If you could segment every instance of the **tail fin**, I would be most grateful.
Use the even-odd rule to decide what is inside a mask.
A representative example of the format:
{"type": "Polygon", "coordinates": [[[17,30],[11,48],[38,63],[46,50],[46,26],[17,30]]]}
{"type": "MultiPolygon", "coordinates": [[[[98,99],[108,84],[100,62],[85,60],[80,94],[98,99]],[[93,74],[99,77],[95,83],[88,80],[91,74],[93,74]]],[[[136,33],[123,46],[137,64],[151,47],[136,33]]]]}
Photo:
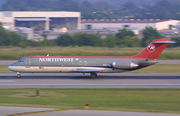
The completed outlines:
{"type": "Polygon", "coordinates": [[[170,40],[160,39],[156,39],[152,41],[141,53],[134,56],[135,57],[140,58],[144,58],[153,59],[154,60],[158,58],[161,53],[166,47],[169,43],[176,43],[170,40]]]}

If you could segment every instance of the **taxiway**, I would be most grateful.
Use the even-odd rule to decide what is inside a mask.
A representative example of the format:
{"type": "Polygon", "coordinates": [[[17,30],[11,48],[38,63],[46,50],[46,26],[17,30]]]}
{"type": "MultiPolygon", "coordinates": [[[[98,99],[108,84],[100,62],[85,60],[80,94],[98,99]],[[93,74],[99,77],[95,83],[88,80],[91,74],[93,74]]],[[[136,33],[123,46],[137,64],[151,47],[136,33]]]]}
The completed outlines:
{"type": "Polygon", "coordinates": [[[54,116],[179,116],[179,114],[173,114],[155,113],[147,113],[135,112],[131,112],[113,111],[106,111],[88,110],[63,110],[59,109],[45,108],[35,108],[17,107],[10,107],[0,106],[0,116],[11,116],[15,115],[22,116],[54,116]]]}

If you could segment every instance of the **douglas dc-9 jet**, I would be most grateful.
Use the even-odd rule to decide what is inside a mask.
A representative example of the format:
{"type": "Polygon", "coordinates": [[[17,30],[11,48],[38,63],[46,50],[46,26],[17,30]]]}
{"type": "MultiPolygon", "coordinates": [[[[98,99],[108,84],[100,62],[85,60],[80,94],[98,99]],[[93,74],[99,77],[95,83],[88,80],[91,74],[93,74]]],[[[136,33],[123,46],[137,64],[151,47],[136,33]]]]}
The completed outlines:
{"type": "Polygon", "coordinates": [[[169,43],[174,43],[174,42],[170,40],[160,39],[156,39],[150,43],[142,52],[134,56],[28,56],[21,59],[8,67],[11,71],[17,72],[17,77],[21,77],[20,73],[90,73],[91,77],[94,78],[97,76],[97,73],[116,73],[120,72],[131,71],[139,69],[158,63],[158,61],[156,60],[161,53],[169,43]]]}

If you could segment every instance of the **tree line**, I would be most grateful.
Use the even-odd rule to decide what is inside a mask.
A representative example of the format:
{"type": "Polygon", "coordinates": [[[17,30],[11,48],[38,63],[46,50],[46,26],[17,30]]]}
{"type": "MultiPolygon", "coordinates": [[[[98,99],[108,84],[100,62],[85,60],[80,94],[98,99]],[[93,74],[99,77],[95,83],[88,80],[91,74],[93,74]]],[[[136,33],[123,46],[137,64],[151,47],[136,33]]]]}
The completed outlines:
{"type": "Polygon", "coordinates": [[[125,3],[114,5],[114,6],[106,2],[100,1],[100,0],[93,3],[85,0],[81,1],[77,0],[7,0],[6,4],[3,5],[1,9],[3,11],[77,11],[82,13],[82,18],[85,19],[120,19],[118,18],[125,19],[125,18],[129,19],[133,18],[134,19],[173,19],[180,20],[180,8],[179,10],[180,5],[180,1],[178,0],[172,0],[174,1],[166,0],[162,0],[158,1],[154,4],[148,4],[148,3],[141,6],[137,6],[134,2],[130,1],[125,2],[125,3]]]}
{"type": "MultiPolygon", "coordinates": [[[[164,37],[159,33],[158,34],[157,30],[151,27],[147,27],[142,31],[143,37],[143,38],[139,39],[141,38],[136,37],[133,31],[125,29],[125,28],[118,31],[115,35],[109,34],[104,38],[101,38],[101,35],[97,33],[93,34],[83,33],[82,32],[76,33],[72,36],[67,33],[58,36],[57,39],[51,40],[47,40],[47,36],[45,33],[43,36],[43,40],[27,40],[26,38],[19,35],[15,32],[11,31],[5,31],[0,22],[0,46],[16,46],[24,48],[25,47],[34,47],[53,46],[84,46],[103,47],[108,47],[112,48],[117,47],[144,47],[148,45],[149,43],[155,39],[159,39],[164,37]]],[[[179,47],[180,45],[180,37],[173,37],[172,40],[174,40],[178,43],[174,44],[173,44],[169,47],[179,47]]]]}

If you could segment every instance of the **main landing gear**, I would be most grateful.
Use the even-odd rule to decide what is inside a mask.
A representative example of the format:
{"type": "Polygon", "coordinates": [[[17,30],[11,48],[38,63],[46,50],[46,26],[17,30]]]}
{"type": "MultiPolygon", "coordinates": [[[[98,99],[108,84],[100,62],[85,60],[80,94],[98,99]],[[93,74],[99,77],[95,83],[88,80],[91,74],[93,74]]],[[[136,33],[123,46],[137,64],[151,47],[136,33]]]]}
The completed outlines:
{"type": "Polygon", "coordinates": [[[96,78],[97,77],[97,73],[93,72],[89,73],[91,74],[91,78],[96,78]]]}
{"type": "Polygon", "coordinates": [[[17,72],[17,77],[20,78],[21,77],[20,72],[17,72]]]}

